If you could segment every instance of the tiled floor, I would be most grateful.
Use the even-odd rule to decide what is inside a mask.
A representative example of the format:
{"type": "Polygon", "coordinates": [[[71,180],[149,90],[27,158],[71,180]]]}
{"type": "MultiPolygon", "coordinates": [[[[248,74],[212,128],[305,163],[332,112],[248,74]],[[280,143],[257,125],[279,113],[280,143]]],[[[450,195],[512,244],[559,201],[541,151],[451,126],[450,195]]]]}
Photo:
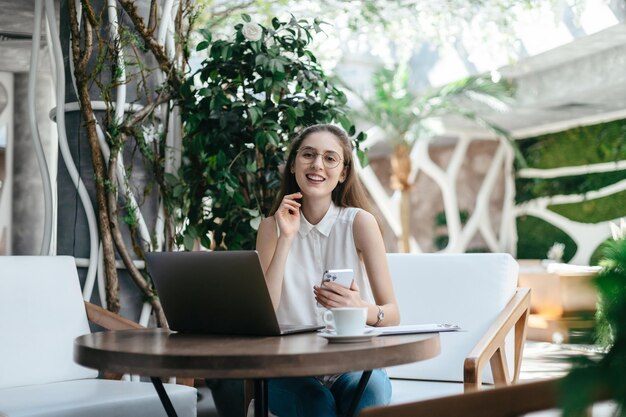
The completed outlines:
{"type": "MultiPolygon", "coordinates": [[[[525,346],[520,377],[520,382],[542,379],[559,377],[565,375],[570,368],[572,357],[580,355],[596,355],[598,351],[593,346],[585,345],[556,344],[552,343],[528,341],[525,346]]],[[[217,417],[208,388],[201,387],[199,390],[201,397],[198,407],[198,417],[217,417]]]]}
{"type": "Polygon", "coordinates": [[[522,366],[520,374],[520,381],[527,381],[564,376],[570,368],[572,358],[579,355],[592,356],[600,354],[598,348],[592,345],[560,344],[528,341],[525,345],[523,356],[522,366]]]}

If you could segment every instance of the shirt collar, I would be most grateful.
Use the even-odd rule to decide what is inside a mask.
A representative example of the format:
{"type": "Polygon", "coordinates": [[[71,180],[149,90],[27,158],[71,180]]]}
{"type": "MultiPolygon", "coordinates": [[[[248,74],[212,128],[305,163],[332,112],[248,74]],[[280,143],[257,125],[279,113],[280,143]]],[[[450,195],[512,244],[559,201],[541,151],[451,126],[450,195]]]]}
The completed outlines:
{"type": "Polygon", "coordinates": [[[299,232],[300,236],[303,237],[307,235],[311,230],[316,229],[325,236],[329,235],[336,220],[340,212],[340,208],[338,207],[331,201],[331,203],[328,210],[320,222],[316,225],[312,225],[305,217],[301,211],[301,220],[299,232]]]}

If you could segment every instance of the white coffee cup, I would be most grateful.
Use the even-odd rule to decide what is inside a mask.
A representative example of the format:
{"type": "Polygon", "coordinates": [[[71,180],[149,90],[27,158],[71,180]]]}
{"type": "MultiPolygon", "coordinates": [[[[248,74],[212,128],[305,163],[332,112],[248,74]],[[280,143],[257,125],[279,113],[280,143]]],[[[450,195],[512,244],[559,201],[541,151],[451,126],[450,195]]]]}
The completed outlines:
{"type": "Polygon", "coordinates": [[[349,336],[354,335],[360,335],[364,333],[367,316],[367,308],[355,307],[343,307],[339,308],[333,308],[324,312],[323,319],[327,325],[334,328],[337,335],[349,336]]]}

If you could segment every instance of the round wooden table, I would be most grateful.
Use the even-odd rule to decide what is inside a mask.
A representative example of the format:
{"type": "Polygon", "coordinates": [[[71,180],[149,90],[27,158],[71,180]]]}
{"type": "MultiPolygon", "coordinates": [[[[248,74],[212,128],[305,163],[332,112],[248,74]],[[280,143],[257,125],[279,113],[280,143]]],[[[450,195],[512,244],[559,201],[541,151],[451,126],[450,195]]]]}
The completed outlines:
{"type": "Polygon", "coordinates": [[[74,359],[79,364],[104,371],[145,375],[150,377],[170,417],[176,415],[158,377],[168,376],[225,379],[253,379],[255,383],[255,415],[267,415],[267,387],[266,380],[270,378],[336,374],[354,371],[365,370],[353,406],[355,407],[373,369],[419,361],[434,357],[440,353],[440,341],[438,333],[410,335],[378,336],[366,342],[352,343],[331,343],[314,333],[307,333],[276,337],[255,337],[220,335],[200,335],[172,333],[161,329],[141,329],[103,332],[84,335],[75,340],[74,359]]]}

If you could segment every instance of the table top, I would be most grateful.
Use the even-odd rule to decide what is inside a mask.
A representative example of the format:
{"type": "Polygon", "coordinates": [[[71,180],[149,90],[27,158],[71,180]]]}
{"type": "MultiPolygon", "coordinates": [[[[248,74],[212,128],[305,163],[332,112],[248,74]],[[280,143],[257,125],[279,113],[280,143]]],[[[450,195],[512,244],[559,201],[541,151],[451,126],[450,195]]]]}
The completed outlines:
{"type": "Polygon", "coordinates": [[[440,341],[438,333],[411,335],[378,336],[367,342],[351,343],[331,343],[313,332],[276,337],[253,337],[221,335],[198,335],[173,333],[162,329],[138,329],[133,330],[111,331],[89,334],[77,338],[74,343],[74,360],[84,366],[110,372],[139,374],[146,376],[161,376],[225,378],[241,378],[246,379],[336,374],[353,371],[379,368],[430,359],[440,353],[440,341]]]}

